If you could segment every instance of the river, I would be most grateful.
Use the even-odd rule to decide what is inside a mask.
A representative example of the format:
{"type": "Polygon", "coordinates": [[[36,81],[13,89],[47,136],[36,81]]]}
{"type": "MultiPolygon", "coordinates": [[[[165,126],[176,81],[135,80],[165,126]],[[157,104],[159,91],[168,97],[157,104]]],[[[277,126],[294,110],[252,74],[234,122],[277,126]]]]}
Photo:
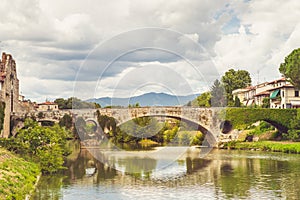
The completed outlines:
{"type": "Polygon", "coordinates": [[[182,152],[182,147],[159,147],[168,151],[167,155],[163,156],[156,156],[159,149],[155,149],[148,151],[136,151],[115,155],[111,151],[109,154],[112,159],[103,160],[94,158],[95,153],[102,151],[98,149],[90,150],[82,149],[76,152],[66,163],[67,169],[63,174],[42,177],[34,194],[31,199],[37,200],[56,199],[70,200],[79,199],[90,200],[99,199],[103,200],[110,199],[118,200],[137,199],[149,200],[164,199],[272,199],[300,199],[300,156],[280,153],[251,151],[219,150],[215,149],[205,156],[203,156],[198,148],[189,148],[187,152],[178,156],[178,152],[182,152]],[[91,166],[97,168],[94,174],[88,176],[85,174],[87,168],[91,168],[91,166]]]}

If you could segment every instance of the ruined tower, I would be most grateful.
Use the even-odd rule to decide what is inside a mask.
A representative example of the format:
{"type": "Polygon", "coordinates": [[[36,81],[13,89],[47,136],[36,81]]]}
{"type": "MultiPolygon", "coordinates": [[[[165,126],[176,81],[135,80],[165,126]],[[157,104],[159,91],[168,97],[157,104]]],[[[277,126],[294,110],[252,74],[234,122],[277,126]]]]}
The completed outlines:
{"type": "Polygon", "coordinates": [[[17,77],[16,67],[16,63],[15,62],[10,54],[2,53],[2,60],[0,60],[0,87],[1,91],[0,93],[1,95],[0,100],[5,103],[5,110],[4,112],[5,116],[3,125],[3,129],[1,133],[2,138],[3,137],[8,137],[10,133],[10,118],[11,114],[19,110],[19,81],[17,77]]]}

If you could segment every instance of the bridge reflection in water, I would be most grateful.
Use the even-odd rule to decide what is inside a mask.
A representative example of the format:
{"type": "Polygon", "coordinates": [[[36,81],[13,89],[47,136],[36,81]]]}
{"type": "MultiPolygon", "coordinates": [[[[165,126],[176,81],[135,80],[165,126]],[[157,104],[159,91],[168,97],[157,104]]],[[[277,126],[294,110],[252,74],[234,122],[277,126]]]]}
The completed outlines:
{"type": "Polygon", "coordinates": [[[134,169],[135,173],[125,173],[112,168],[96,159],[87,150],[83,149],[66,162],[68,169],[62,176],[47,177],[43,177],[35,194],[33,199],[109,199],[194,199],[209,199],[213,198],[224,199],[232,198],[241,199],[253,199],[262,198],[273,199],[284,198],[297,199],[300,194],[299,184],[300,168],[299,164],[300,158],[295,155],[284,155],[265,152],[242,152],[236,151],[214,150],[204,158],[197,158],[198,150],[194,149],[177,159],[167,168],[160,168],[159,164],[162,160],[147,157],[135,161],[134,157],[122,157],[116,158],[116,163],[120,167],[134,169]],[[85,176],[85,170],[91,164],[97,168],[96,173],[92,176],[85,176]]]}

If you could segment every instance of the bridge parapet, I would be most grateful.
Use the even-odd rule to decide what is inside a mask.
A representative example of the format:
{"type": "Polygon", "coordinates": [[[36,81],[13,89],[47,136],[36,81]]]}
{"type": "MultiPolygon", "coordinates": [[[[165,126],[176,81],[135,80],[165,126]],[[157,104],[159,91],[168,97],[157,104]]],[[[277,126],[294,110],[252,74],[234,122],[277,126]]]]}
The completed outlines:
{"type": "Polygon", "coordinates": [[[39,122],[39,120],[48,121],[52,121],[57,122],[66,114],[72,115],[72,111],[70,110],[59,110],[57,111],[46,111],[42,112],[38,111],[26,112],[16,112],[11,115],[16,117],[24,119],[27,117],[33,117],[37,119],[39,122]]]}

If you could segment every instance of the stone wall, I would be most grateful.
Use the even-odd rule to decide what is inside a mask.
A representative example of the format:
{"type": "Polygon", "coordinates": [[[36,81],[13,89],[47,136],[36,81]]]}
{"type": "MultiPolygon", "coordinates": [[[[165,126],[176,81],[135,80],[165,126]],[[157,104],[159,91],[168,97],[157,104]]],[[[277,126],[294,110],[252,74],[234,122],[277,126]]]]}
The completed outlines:
{"type": "Polygon", "coordinates": [[[10,54],[2,53],[2,58],[0,61],[0,77],[1,91],[1,95],[0,100],[5,103],[5,115],[2,133],[1,134],[2,137],[8,137],[10,133],[10,119],[11,113],[18,111],[21,109],[21,105],[19,101],[19,81],[17,77],[16,66],[16,64],[14,60],[10,54]]]}

